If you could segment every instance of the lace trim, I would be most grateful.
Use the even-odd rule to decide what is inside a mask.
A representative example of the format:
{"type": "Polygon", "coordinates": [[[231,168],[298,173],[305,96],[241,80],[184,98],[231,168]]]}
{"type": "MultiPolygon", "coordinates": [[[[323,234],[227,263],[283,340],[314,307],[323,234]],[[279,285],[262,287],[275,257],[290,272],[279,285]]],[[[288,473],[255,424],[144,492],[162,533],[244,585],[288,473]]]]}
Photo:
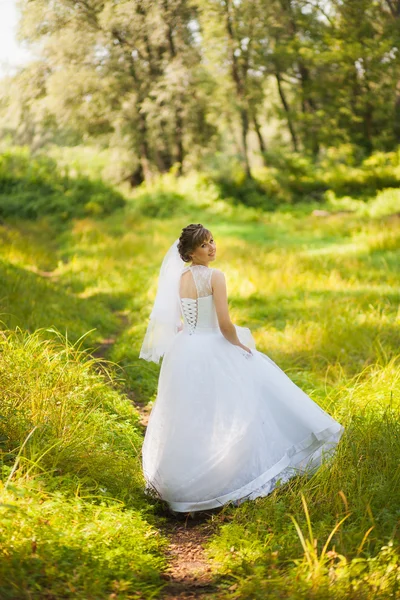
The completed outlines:
{"type": "Polygon", "coordinates": [[[194,265],[189,268],[192,273],[194,281],[196,286],[198,297],[203,297],[212,294],[211,277],[213,269],[202,265],[194,265]]]}

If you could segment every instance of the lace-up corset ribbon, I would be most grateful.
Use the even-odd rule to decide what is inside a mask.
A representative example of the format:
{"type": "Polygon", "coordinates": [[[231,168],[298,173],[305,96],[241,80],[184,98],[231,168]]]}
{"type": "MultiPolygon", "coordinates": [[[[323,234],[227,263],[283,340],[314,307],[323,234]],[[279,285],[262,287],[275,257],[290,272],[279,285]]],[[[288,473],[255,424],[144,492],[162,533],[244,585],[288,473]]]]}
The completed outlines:
{"type": "Polygon", "coordinates": [[[197,299],[187,298],[180,298],[182,313],[184,321],[183,330],[189,334],[198,333],[214,332],[219,331],[219,326],[212,293],[211,278],[213,269],[202,265],[193,265],[190,267],[185,268],[183,272],[190,270],[192,274],[198,295],[197,299]]]}

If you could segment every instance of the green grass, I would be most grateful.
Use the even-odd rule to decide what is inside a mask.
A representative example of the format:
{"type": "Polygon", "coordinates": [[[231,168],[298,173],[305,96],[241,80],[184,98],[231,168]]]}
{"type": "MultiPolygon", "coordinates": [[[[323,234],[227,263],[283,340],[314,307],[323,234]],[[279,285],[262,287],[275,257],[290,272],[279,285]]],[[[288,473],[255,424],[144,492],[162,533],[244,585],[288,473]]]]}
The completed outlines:
{"type": "Polygon", "coordinates": [[[265,597],[302,598],[314,597],[321,598],[353,598],[388,597],[388,589],[393,591],[400,580],[400,570],[396,568],[395,573],[387,572],[389,565],[383,558],[385,546],[391,546],[391,562],[398,551],[399,541],[398,525],[400,516],[399,469],[400,444],[399,403],[400,380],[399,357],[395,357],[384,366],[371,365],[361,374],[349,379],[320,402],[345,425],[346,430],[333,461],[325,465],[310,477],[299,477],[276,489],[271,496],[245,503],[237,510],[227,509],[220,532],[209,545],[208,551],[218,571],[226,573],[237,584],[231,598],[261,598],[265,597]],[[347,518],[330,539],[325,563],[321,558],[323,546],[338,523],[347,518]],[[291,516],[295,519],[309,544],[303,544],[291,516]],[[377,573],[372,558],[384,562],[379,569],[379,586],[376,581],[377,573]],[[310,532],[302,500],[302,494],[306,500],[312,532],[310,532]],[[362,571],[364,581],[356,581],[362,571]]]}
{"type": "Polygon", "coordinates": [[[18,482],[0,490],[1,505],[0,542],[2,549],[0,564],[0,593],[3,600],[29,598],[67,598],[84,600],[95,598],[156,598],[162,586],[159,573],[165,562],[160,555],[160,544],[158,532],[148,524],[139,511],[125,508],[119,503],[103,500],[95,503],[95,497],[77,490],[74,495],[60,485],[53,493],[40,488],[40,482],[28,483],[18,482]]]}
{"type": "Polygon", "coordinates": [[[0,338],[0,381],[2,392],[0,419],[0,436],[3,483],[0,488],[0,557],[0,594],[2,598],[100,598],[115,593],[115,597],[152,598],[162,585],[159,573],[165,562],[162,553],[163,541],[151,523],[154,519],[151,506],[144,496],[140,460],[142,434],[136,410],[125,396],[113,388],[114,375],[78,345],[70,344],[60,336],[58,340],[46,339],[38,329],[33,335],[18,329],[14,332],[5,331],[0,338]]]}
{"type": "Polygon", "coordinates": [[[400,218],[391,215],[400,211],[400,192],[388,187],[367,200],[328,193],[325,203],[297,203],[270,213],[225,201],[206,179],[195,174],[177,180],[168,176],[129,195],[125,206],[104,217],[78,217],[62,225],[43,216],[34,221],[9,219],[0,226],[1,316],[3,332],[0,342],[0,381],[3,392],[0,411],[0,439],[3,470],[0,571],[4,598],[122,598],[159,598],[166,540],[156,531],[161,521],[157,502],[145,497],[139,459],[143,432],[131,399],[152,403],[156,397],[159,366],[138,359],[164,253],[186,224],[201,222],[213,231],[219,252],[215,266],[226,272],[232,319],[251,328],[259,350],[269,355],[302,389],[346,427],[334,459],[310,477],[297,477],[270,495],[214,515],[219,527],[207,548],[222,598],[394,598],[400,585],[399,557],[400,323],[400,218]],[[106,368],[89,354],[105,337],[116,339],[108,352],[106,368]],[[354,211],[322,218],[312,215],[313,208],[354,211]]]}

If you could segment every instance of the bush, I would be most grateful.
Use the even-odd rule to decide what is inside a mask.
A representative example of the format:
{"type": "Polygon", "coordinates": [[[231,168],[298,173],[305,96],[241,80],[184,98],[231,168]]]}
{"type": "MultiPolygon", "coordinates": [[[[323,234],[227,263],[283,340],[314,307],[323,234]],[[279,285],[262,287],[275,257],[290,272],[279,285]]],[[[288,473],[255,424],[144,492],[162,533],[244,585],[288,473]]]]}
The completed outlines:
{"type": "Polygon", "coordinates": [[[211,174],[209,178],[217,184],[221,197],[231,202],[261,208],[267,211],[274,210],[278,205],[317,202],[324,203],[327,193],[332,193],[336,196],[351,196],[365,201],[384,188],[400,188],[400,156],[398,152],[383,153],[378,152],[366,157],[350,145],[344,145],[337,148],[328,148],[318,161],[306,154],[275,150],[264,154],[268,166],[252,170],[253,179],[247,179],[243,170],[236,166],[218,173],[211,174]]]}
{"type": "Polygon", "coordinates": [[[154,190],[147,190],[145,186],[143,186],[143,191],[140,191],[134,203],[134,210],[135,210],[142,215],[149,218],[157,218],[164,219],[173,217],[184,212],[188,209],[189,205],[188,201],[181,195],[172,191],[154,190]]]}
{"type": "Polygon", "coordinates": [[[33,157],[25,150],[14,150],[3,153],[0,157],[0,217],[7,217],[12,216],[29,219],[35,219],[42,215],[54,215],[65,220],[75,217],[80,217],[90,215],[106,215],[125,205],[125,199],[120,193],[106,185],[100,180],[92,180],[81,175],[74,178],[66,174],[60,174],[56,161],[44,156],[33,157]]]}
{"type": "Polygon", "coordinates": [[[270,211],[277,207],[278,203],[277,198],[273,196],[267,186],[264,187],[263,184],[255,179],[246,178],[243,173],[238,172],[233,178],[221,175],[215,175],[213,180],[219,189],[220,196],[233,204],[242,204],[249,207],[260,208],[266,211],[270,211]]]}

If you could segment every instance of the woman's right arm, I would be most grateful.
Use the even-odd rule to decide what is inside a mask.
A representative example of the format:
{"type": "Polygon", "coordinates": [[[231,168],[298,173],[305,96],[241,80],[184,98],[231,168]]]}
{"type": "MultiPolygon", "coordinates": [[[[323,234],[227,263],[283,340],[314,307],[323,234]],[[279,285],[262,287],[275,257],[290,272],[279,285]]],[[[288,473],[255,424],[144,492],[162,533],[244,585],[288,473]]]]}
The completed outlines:
{"type": "Polygon", "coordinates": [[[236,329],[230,318],[227,295],[227,289],[225,276],[223,272],[217,269],[214,269],[211,279],[215,306],[219,325],[221,332],[228,341],[233,344],[241,347],[250,353],[252,352],[248,347],[241,343],[237,335],[236,329]]]}

